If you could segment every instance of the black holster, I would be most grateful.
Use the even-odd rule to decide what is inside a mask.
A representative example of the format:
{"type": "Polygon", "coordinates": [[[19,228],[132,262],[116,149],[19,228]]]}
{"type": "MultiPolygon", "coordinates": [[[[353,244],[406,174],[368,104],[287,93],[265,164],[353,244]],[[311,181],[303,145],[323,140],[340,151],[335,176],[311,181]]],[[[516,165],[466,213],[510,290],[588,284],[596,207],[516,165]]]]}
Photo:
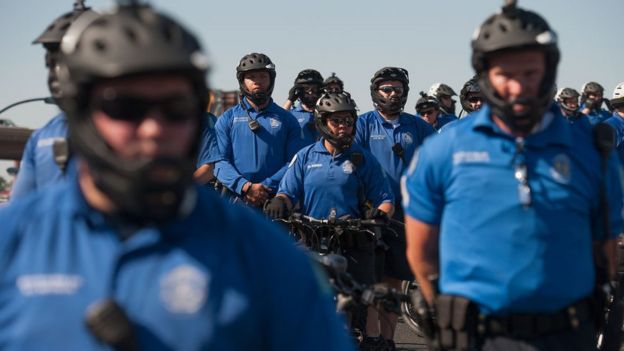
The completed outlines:
{"type": "Polygon", "coordinates": [[[479,314],[477,305],[471,301],[463,297],[448,295],[439,295],[436,300],[436,308],[439,346],[443,350],[456,350],[461,351],[466,350],[471,350],[477,348],[478,342],[478,335],[477,330],[479,314]]]}

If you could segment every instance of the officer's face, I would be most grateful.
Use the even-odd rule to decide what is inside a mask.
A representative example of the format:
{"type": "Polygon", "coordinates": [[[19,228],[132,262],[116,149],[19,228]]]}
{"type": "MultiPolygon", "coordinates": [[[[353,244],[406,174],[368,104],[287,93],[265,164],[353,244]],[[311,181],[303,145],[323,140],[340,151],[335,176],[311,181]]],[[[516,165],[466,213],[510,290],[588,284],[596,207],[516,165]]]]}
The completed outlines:
{"type": "Polygon", "coordinates": [[[197,103],[191,84],[186,78],[172,75],[158,75],[108,81],[99,84],[94,90],[91,101],[93,123],[100,134],[112,149],[122,157],[131,159],[136,158],[162,156],[183,156],[189,153],[199,121],[197,103]]]}
{"type": "Polygon", "coordinates": [[[440,111],[434,108],[428,108],[424,110],[421,110],[419,113],[427,123],[434,125],[436,122],[440,111]]]}
{"type": "Polygon", "coordinates": [[[327,125],[330,132],[334,135],[340,137],[352,135],[355,121],[354,115],[346,111],[331,113],[327,118],[327,125]]]}
{"type": "Polygon", "coordinates": [[[483,96],[479,93],[468,93],[466,98],[471,109],[475,110],[475,111],[480,109],[482,105],[483,101],[483,96]]]}
{"type": "Polygon", "coordinates": [[[392,80],[381,82],[378,89],[380,96],[387,100],[390,99],[394,99],[398,100],[403,96],[404,92],[404,87],[402,81],[392,80]]]}
{"type": "Polygon", "coordinates": [[[338,83],[331,83],[327,85],[326,85],[324,89],[326,92],[331,93],[338,93],[342,92],[342,89],[338,83]]]}
{"type": "Polygon", "coordinates": [[[270,76],[268,72],[263,70],[261,71],[251,71],[244,74],[243,83],[247,91],[254,93],[264,92],[268,91],[270,84],[270,76]]]}
{"type": "Polygon", "coordinates": [[[597,101],[602,100],[603,96],[603,94],[599,92],[591,92],[586,94],[589,100],[597,101]]]}
{"type": "Polygon", "coordinates": [[[545,60],[543,52],[535,50],[528,50],[520,52],[509,52],[503,53],[493,56],[489,59],[489,64],[488,77],[492,86],[497,94],[505,101],[511,103],[514,112],[519,113],[525,112],[530,108],[528,103],[522,103],[525,98],[537,98],[539,93],[539,88],[545,73],[545,60]]]}

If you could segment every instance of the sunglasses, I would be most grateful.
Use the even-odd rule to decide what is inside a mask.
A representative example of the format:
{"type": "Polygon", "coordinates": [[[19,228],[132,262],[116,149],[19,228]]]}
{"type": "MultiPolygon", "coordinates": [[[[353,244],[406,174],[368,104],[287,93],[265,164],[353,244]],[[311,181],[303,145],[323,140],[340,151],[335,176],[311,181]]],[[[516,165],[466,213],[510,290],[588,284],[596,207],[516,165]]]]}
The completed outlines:
{"type": "Polygon", "coordinates": [[[351,117],[342,118],[338,118],[334,117],[335,118],[328,118],[328,120],[332,125],[336,126],[343,125],[348,127],[352,127],[355,123],[355,119],[351,117]]]}
{"type": "Polygon", "coordinates": [[[471,97],[466,100],[471,103],[475,103],[482,102],[482,98],[480,97],[471,97]]]}
{"type": "Polygon", "coordinates": [[[201,112],[199,108],[199,102],[195,97],[186,95],[174,95],[152,99],[140,96],[109,94],[113,96],[96,98],[91,105],[94,110],[99,110],[105,113],[113,119],[123,121],[140,123],[151,111],[155,109],[162,113],[164,120],[168,123],[182,123],[197,118],[201,112]]]}
{"type": "Polygon", "coordinates": [[[401,94],[404,92],[404,88],[402,87],[386,86],[382,86],[377,89],[387,94],[391,94],[392,92],[396,92],[397,94],[401,94]]]}

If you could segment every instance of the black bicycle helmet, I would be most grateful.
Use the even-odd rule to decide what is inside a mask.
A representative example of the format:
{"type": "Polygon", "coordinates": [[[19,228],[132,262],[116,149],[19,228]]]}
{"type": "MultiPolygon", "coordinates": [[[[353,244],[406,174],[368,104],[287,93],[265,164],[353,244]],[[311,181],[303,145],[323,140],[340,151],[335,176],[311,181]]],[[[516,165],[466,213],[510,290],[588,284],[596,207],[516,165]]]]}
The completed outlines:
{"type": "Polygon", "coordinates": [[[270,97],[274,88],[276,73],[275,66],[271,60],[267,55],[260,53],[251,53],[242,57],[236,69],[237,80],[238,80],[241,93],[243,96],[249,98],[254,104],[259,105],[266,103],[270,97]],[[245,73],[251,71],[268,71],[270,78],[270,85],[267,91],[265,92],[252,93],[246,90],[243,82],[245,73]]]}
{"type": "Polygon", "coordinates": [[[325,93],[318,99],[314,113],[316,127],[322,137],[339,149],[343,150],[351,146],[355,137],[355,125],[354,123],[352,136],[338,137],[331,133],[327,126],[327,117],[333,113],[346,111],[351,113],[356,120],[357,118],[357,107],[355,103],[348,92],[344,92],[340,93],[325,93]]]}
{"type": "Polygon", "coordinates": [[[557,36],[546,21],[537,13],[516,7],[516,1],[508,0],[506,5],[497,13],[489,17],[477,30],[472,41],[472,64],[478,76],[480,86],[485,99],[491,107],[493,113],[497,116],[512,130],[517,130],[528,132],[538,122],[553,100],[555,83],[560,55],[557,42],[557,36]],[[514,112],[511,104],[500,97],[495,91],[491,84],[487,75],[489,58],[494,54],[524,50],[535,49],[544,52],[546,65],[544,76],[540,85],[538,97],[527,102],[531,106],[526,112],[518,113],[514,112]],[[528,121],[530,123],[517,123],[522,120],[528,121]]]}
{"type": "Polygon", "coordinates": [[[205,80],[208,63],[195,37],[177,22],[145,5],[133,4],[119,7],[112,13],[99,16],[88,24],[77,37],[74,45],[62,45],[59,76],[63,93],[63,99],[68,118],[70,139],[73,149],[85,159],[88,164],[97,187],[109,197],[117,207],[119,215],[138,221],[160,222],[180,213],[190,188],[200,132],[198,127],[193,148],[186,157],[168,158],[159,156],[151,159],[129,160],[118,156],[107,144],[95,127],[91,118],[90,99],[93,88],[99,83],[112,79],[133,77],[154,74],[173,74],[185,76],[192,83],[197,104],[197,117],[198,126],[207,104],[207,86],[205,80]]]}
{"type": "Polygon", "coordinates": [[[407,101],[409,90],[409,76],[408,71],[402,68],[394,67],[384,67],[376,72],[371,79],[370,90],[372,99],[375,107],[385,113],[394,114],[400,113],[403,109],[407,101]],[[393,99],[386,99],[379,93],[378,89],[382,82],[389,81],[391,80],[400,81],[403,85],[404,90],[403,95],[395,100],[393,99]]]}

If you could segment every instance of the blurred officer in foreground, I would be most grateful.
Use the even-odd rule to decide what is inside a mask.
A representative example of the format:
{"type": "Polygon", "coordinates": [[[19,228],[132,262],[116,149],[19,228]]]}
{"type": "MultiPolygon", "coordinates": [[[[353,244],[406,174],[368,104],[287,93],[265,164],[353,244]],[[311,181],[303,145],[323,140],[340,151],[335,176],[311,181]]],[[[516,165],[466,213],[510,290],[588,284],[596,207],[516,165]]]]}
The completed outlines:
{"type": "Polygon", "coordinates": [[[295,79],[293,87],[289,91],[288,101],[283,105],[284,109],[288,110],[297,120],[302,130],[303,146],[311,145],[319,139],[319,133],[315,126],[314,117],[314,110],[316,102],[321,95],[323,83],[323,79],[321,75],[318,71],[311,69],[307,69],[300,72],[295,79]],[[295,103],[299,100],[299,104],[295,103]]]}
{"type": "Polygon", "coordinates": [[[603,86],[596,82],[588,82],[583,86],[581,94],[581,103],[580,112],[587,116],[591,124],[594,125],[598,123],[603,122],[611,116],[611,113],[607,110],[602,108],[603,103],[608,102],[604,97],[604,90],[603,86]]]}
{"type": "Polygon", "coordinates": [[[289,161],[302,146],[301,129],[294,116],[273,102],[271,96],[274,87],[276,74],[275,66],[268,56],[260,53],[251,53],[241,58],[236,70],[242,98],[242,102],[228,110],[219,118],[215,127],[219,149],[221,156],[215,167],[215,174],[218,180],[236,195],[252,206],[260,207],[274,194],[285,172],[289,161]]]}
{"type": "MultiPolygon", "coordinates": [[[[67,122],[65,114],[61,112],[32,134],[25,147],[16,181],[12,189],[11,198],[16,199],[36,190],[65,179],[65,173],[70,157],[70,152],[67,141],[67,122]]],[[[69,32],[69,40],[73,40],[82,25],[80,23],[71,29],[72,24],[80,18],[80,22],[87,22],[98,15],[95,12],[84,6],[84,1],[77,1],[72,12],[66,13],[54,20],[38,38],[34,40],[32,44],[42,44],[46,51],[45,58],[45,63],[48,70],[48,87],[53,99],[58,104],[62,96],[62,92],[59,85],[58,76],[58,67],[57,63],[62,39],[69,32]]]]}
{"type": "Polygon", "coordinates": [[[207,62],[195,37],[175,21],[144,5],[128,4],[94,20],[82,33],[75,45],[64,46],[59,74],[72,142],[77,159],[67,181],[1,208],[0,263],[0,345],[7,350],[105,350],[337,350],[352,349],[333,308],[330,293],[310,265],[306,256],[294,248],[286,235],[247,208],[226,204],[212,192],[192,183],[201,119],[207,105],[205,77],[207,62]]]}
{"type": "MultiPolygon", "coordinates": [[[[426,304],[420,311],[434,311],[438,323],[427,331],[429,341],[445,350],[588,350],[596,348],[596,322],[602,318],[602,310],[595,307],[594,290],[615,275],[615,239],[621,230],[622,193],[619,182],[616,156],[604,147],[604,129],[598,128],[595,147],[592,130],[588,124],[581,128],[571,126],[552,103],[559,56],[557,37],[543,18],[536,13],[518,8],[511,0],[501,11],[487,19],[476,32],[472,45],[472,61],[487,104],[470,118],[458,121],[454,127],[426,141],[415,157],[404,179],[404,193],[409,261],[426,304]]],[[[430,313],[422,313],[423,320],[431,322],[430,313]]]]}

